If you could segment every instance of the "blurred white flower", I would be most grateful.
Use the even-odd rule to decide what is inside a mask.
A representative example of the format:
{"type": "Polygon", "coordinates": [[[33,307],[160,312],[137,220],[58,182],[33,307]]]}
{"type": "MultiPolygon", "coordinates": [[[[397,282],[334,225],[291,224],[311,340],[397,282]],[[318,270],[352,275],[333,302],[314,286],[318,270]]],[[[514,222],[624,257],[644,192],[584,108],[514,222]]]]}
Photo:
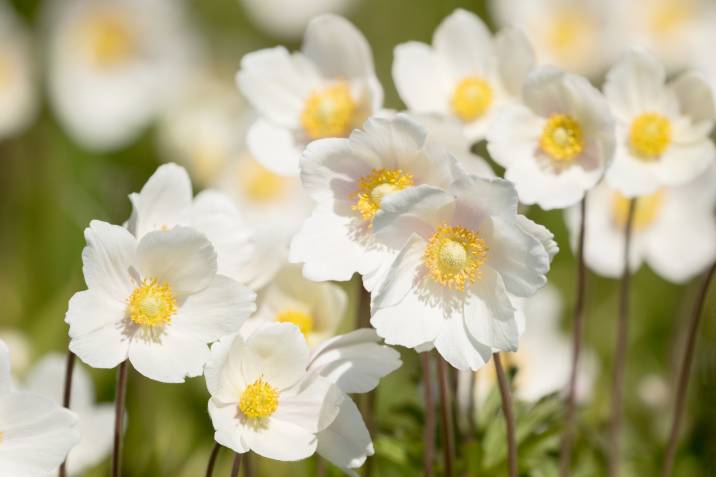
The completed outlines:
{"type": "Polygon", "coordinates": [[[283,175],[297,175],[299,171],[299,159],[304,146],[312,140],[333,137],[346,137],[382,106],[383,98],[382,88],[375,75],[371,49],[363,35],[348,21],[335,15],[324,15],[311,20],[305,34],[301,52],[289,53],[285,47],[270,48],[251,53],[243,57],[237,79],[240,90],[258,112],[261,118],[251,127],[248,136],[249,148],[259,162],[270,170],[283,175]]]}
{"type": "Polygon", "coordinates": [[[36,89],[34,54],[31,43],[31,39],[25,27],[8,4],[3,0],[0,3],[0,140],[16,134],[29,125],[37,113],[38,99],[38,93],[36,89]]]}
{"type": "Polygon", "coordinates": [[[521,32],[511,29],[504,30],[493,38],[485,25],[477,15],[458,8],[440,24],[434,33],[432,46],[417,42],[404,43],[396,47],[393,68],[393,76],[398,92],[410,111],[421,113],[437,113],[456,118],[464,125],[465,136],[472,141],[482,139],[501,106],[518,98],[527,75],[534,65],[534,54],[528,40],[521,32]]]}
{"type": "MultiPolygon", "coordinates": [[[[686,281],[703,270],[716,259],[716,219],[713,214],[716,203],[716,167],[712,167],[706,174],[695,182],[675,188],[663,188],[652,194],[638,197],[633,224],[633,237],[629,262],[632,271],[637,270],[645,260],[657,274],[670,281],[680,283],[686,281]]],[[[629,199],[604,185],[600,185],[590,193],[586,225],[589,231],[586,237],[585,250],[585,261],[590,268],[601,275],[616,278],[622,273],[624,228],[628,213],[629,199]]],[[[566,210],[566,219],[573,249],[577,241],[579,212],[578,206],[566,210]]]]}
{"type": "Polygon", "coordinates": [[[79,432],[75,429],[78,419],[75,413],[63,408],[52,400],[35,393],[23,391],[14,391],[11,386],[10,357],[8,349],[4,342],[0,341],[0,413],[3,417],[0,426],[0,475],[11,477],[46,477],[60,466],[70,450],[79,440],[79,432]]]}
{"type": "Polygon", "coordinates": [[[309,351],[302,334],[296,325],[285,323],[264,324],[246,336],[240,334],[225,337],[212,346],[211,357],[205,369],[206,384],[210,394],[209,411],[215,431],[215,441],[239,453],[252,451],[264,457],[277,460],[290,461],[305,459],[316,451],[317,443],[316,434],[335,419],[343,399],[342,393],[331,383],[315,373],[308,373],[309,351]]]}
{"type": "Polygon", "coordinates": [[[488,149],[494,160],[506,168],[505,178],[515,183],[521,202],[528,204],[537,204],[544,209],[563,208],[580,201],[586,192],[600,180],[612,158],[615,149],[614,124],[606,100],[585,78],[544,66],[531,73],[523,90],[522,104],[505,105],[488,134],[488,149]]]}
{"type": "Polygon", "coordinates": [[[654,409],[663,410],[668,406],[671,393],[669,383],[660,375],[653,373],[645,376],[640,379],[637,385],[637,392],[640,400],[648,406],[654,409]]]}
{"type": "Polygon", "coordinates": [[[665,68],[652,56],[643,50],[631,50],[610,70],[603,88],[616,122],[617,147],[614,161],[605,176],[609,185],[629,197],[653,193],[662,186],[682,185],[702,174],[716,160],[716,149],[709,136],[713,128],[716,112],[711,89],[705,80],[695,72],[686,72],[667,84],[665,68]]]}
{"type": "Polygon", "coordinates": [[[87,148],[101,151],[117,149],[134,139],[162,109],[181,82],[196,50],[193,37],[188,31],[181,2],[172,0],[57,0],[50,3],[47,13],[50,99],[57,115],[69,134],[87,148]]]}
{"type": "MultiPolygon", "coordinates": [[[[73,447],[68,456],[66,469],[69,475],[74,476],[80,475],[87,470],[103,461],[111,452],[113,440],[114,403],[96,404],[93,384],[89,375],[82,365],[76,364],[73,374],[71,402],[70,407],[79,417],[78,429],[80,436],[80,442],[73,447]]],[[[53,353],[44,356],[31,370],[25,381],[25,387],[30,391],[35,392],[51,399],[58,403],[62,402],[66,364],[66,357],[57,353],[53,353]]]]}
{"type": "Polygon", "coordinates": [[[18,330],[10,328],[2,328],[0,331],[0,340],[4,342],[9,349],[12,359],[11,380],[16,376],[22,376],[29,367],[31,362],[32,352],[32,346],[26,335],[22,332],[18,330]]]}
{"type": "Polygon", "coordinates": [[[366,122],[363,130],[355,130],[348,139],[334,138],[315,141],[307,147],[301,162],[301,176],[304,187],[316,204],[313,212],[291,242],[289,260],[294,263],[303,263],[303,275],[314,281],[336,280],[345,281],[358,271],[363,277],[364,286],[371,291],[380,280],[403,243],[379,243],[374,239],[372,225],[374,217],[388,197],[401,194],[418,185],[425,184],[447,187],[457,175],[463,174],[456,161],[447,151],[426,145],[426,133],[420,125],[405,115],[400,114],[391,119],[372,118],[366,122]]]}
{"type": "Polygon", "coordinates": [[[375,216],[374,231],[379,240],[406,243],[390,267],[385,278],[372,295],[372,324],[387,343],[422,349],[431,342],[450,364],[459,369],[478,369],[488,361],[494,351],[512,351],[517,349],[520,327],[509,294],[520,297],[530,296],[546,284],[546,275],[550,266],[550,257],[543,242],[524,230],[517,220],[517,195],[512,183],[499,179],[480,179],[476,177],[465,177],[455,181],[446,191],[424,185],[386,200],[381,212],[375,216]]]}
{"type": "Polygon", "coordinates": [[[87,244],[83,252],[83,270],[88,289],[75,294],[70,301],[65,320],[70,326],[70,350],[91,367],[111,369],[127,359],[143,375],[161,382],[183,382],[186,378],[200,375],[209,356],[208,344],[235,331],[255,309],[255,294],[230,278],[217,274],[216,252],[206,237],[191,227],[176,226],[168,230],[148,232],[138,240],[125,228],[93,220],[85,232],[87,244]]]}

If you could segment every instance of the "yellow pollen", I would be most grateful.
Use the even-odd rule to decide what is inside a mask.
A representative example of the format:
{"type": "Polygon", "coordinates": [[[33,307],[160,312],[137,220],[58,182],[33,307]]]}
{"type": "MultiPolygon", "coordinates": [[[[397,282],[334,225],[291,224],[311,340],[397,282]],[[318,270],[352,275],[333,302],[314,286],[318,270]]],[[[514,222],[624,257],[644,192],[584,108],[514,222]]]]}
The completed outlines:
{"type": "Polygon", "coordinates": [[[266,203],[276,201],[284,196],[288,188],[289,180],[265,168],[252,157],[243,157],[241,161],[241,165],[238,169],[237,176],[240,188],[248,199],[253,202],[260,203],[266,203]]]}
{"type": "MultiPolygon", "coordinates": [[[[663,189],[652,194],[638,197],[634,214],[633,223],[634,229],[638,231],[644,230],[656,220],[663,206],[664,194],[663,189]]],[[[614,192],[612,199],[612,215],[614,224],[622,230],[627,223],[630,198],[624,196],[618,192],[614,192]]]]}
{"type": "Polygon", "coordinates": [[[575,158],[582,152],[584,145],[583,133],[580,125],[572,116],[561,114],[553,114],[547,121],[542,133],[540,140],[540,146],[543,151],[555,161],[569,161],[575,158]]]}
{"type": "Polygon", "coordinates": [[[84,44],[90,61],[97,67],[111,67],[123,64],[133,56],[137,49],[136,40],[130,18],[123,14],[111,11],[102,11],[90,15],[85,21],[80,30],[83,35],[84,44]]]}
{"type": "Polygon", "coordinates": [[[171,288],[168,284],[160,284],[154,279],[145,279],[132,293],[128,301],[128,308],[130,319],[137,325],[153,327],[167,324],[171,321],[171,317],[177,310],[177,304],[171,288]]]}
{"type": "Polygon", "coordinates": [[[431,276],[437,283],[455,290],[464,291],[466,284],[470,285],[480,278],[480,268],[484,262],[488,251],[487,245],[478,233],[462,227],[442,225],[438,227],[429,240],[424,253],[423,261],[431,276]]]}
{"type": "Polygon", "coordinates": [[[349,86],[346,82],[339,82],[323,89],[311,93],[305,104],[301,117],[301,123],[308,137],[312,140],[330,137],[346,137],[350,132],[355,121],[357,106],[352,96],[349,86]]]}
{"type": "Polygon", "coordinates": [[[671,124],[667,118],[657,113],[644,113],[636,118],[632,123],[629,136],[629,144],[632,152],[639,158],[646,161],[656,160],[663,154],[670,144],[672,135],[671,124]]]}
{"type": "Polygon", "coordinates": [[[245,388],[240,398],[239,405],[239,409],[244,416],[253,419],[259,419],[271,416],[278,409],[278,400],[279,394],[277,390],[267,383],[261,378],[260,378],[245,388]]]}
{"type": "Polygon", "coordinates": [[[359,212],[365,221],[371,221],[380,208],[381,203],[384,198],[391,194],[413,186],[413,175],[405,173],[399,169],[373,169],[368,175],[361,178],[358,184],[358,190],[354,193],[352,197],[355,201],[352,209],[359,212]]]}
{"type": "Polygon", "coordinates": [[[451,100],[451,105],[454,112],[463,122],[470,122],[484,115],[491,105],[493,98],[493,92],[491,87],[488,82],[478,77],[467,77],[460,81],[453,93],[451,100]]]}
{"type": "Polygon", "coordinates": [[[313,330],[313,320],[312,316],[304,312],[290,309],[279,312],[276,318],[276,321],[284,323],[291,323],[296,325],[304,336],[308,336],[313,330]]]}

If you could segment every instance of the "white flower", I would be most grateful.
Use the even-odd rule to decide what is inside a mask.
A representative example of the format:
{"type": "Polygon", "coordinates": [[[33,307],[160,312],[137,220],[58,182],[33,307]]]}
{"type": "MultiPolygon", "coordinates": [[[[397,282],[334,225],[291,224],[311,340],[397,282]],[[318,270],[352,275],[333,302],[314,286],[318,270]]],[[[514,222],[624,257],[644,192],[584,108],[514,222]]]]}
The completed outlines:
{"type": "Polygon", "coordinates": [[[47,14],[48,27],[49,77],[50,100],[60,120],[71,135],[84,146],[96,150],[117,149],[130,141],[142,131],[165,104],[185,74],[194,46],[187,33],[180,2],[169,0],[63,0],[51,2],[47,14]]]}
{"type": "Polygon", "coordinates": [[[252,451],[264,457],[286,461],[293,461],[307,458],[315,452],[317,445],[316,433],[332,422],[338,412],[343,397],[338,389],[319,375],[307,372],[309,351],[301,332],[295,325],[284,323],[265,324],[247,336],[240,334],[224,338],[212,346],[212,356],[205,369],[206,384],[211,395],[209,411],[215,430],[215,438],[217,442],[239,453],[252,451]]]}
{"type": "Polygon", "coordinates": [[[530,74],[522,94],[523,105],[505,105],[488,134],[488,149],[494,160],[506,168],[505,178],[515,183],[521,202],[528,204],[536,204],[545,209],[564,208],[581,200],[585,192],[599,181],[612,158],[615,146],[613,121],[606,100],[586,79],[544,66],[530,74]]]}
{"type": "Polygon", "coordinates": [[[330,137],[345,137],[382,106],[383,91],[375,75],[371,49],[362,34],[344,18],[332,15],[323,15],[312,20],[306,31],[301,52],[290,53],[282,46],[251,53],[243,57],[237,79],[240,90],[262,117],[249,130],[248,140],[249,146],[256,159],[269,169],[282,175],[297,175],[299,171],[299,158],[304,146],[312,140],[330,137]]]}
{"type": "MultiPolygon", "coordinates": [[[[103,461],[111,453],[113,438],[114,405],[110,403],[96,404],[93,384],[89,375],[82,365],[77,364],[74,369],[72,383],[71,403],[70,407],[79,417],[78,429],[80,434],[80,440],[77,445],[72,448],[67,458],[67,473],[72,476],[80,475],[85,471],[103,461]]],[[[33,367],[26,379],[25,384],[28,390],[35,392],[60,403],[63,395],[66,364],[66,358],[60,354],[54,353],[45,356],[33,367]]]]}
{"type": "Polygon", "coordinates": [[[393,77],[399,93],[409,110],[420,113],[437,113],[453,117],[461,121],[467,138],[473,140],[482,139],[500,107],[518,97],[527,75],[534,65],[534,55],[528,40],[521,32],[511,29],[502,31],[493,39],[479,16],[458,8],[439,25],[434,34],[432,47],[421,42],[409,42],[396,47],[393,68],[393,77]]]}
{"type": "Polygon", "coordinates": [[[35,393],[12,390],[10,383],[10,359],[9,352],[4,342],[0,341],[0,414],[2,418],[0,425],[0,475],[11,477],[45,477],[59,467],[72,447],[79,441],[79,435],[76,429],[77,417],[73,412],[63,408],[51,400],[35,393]]]}
{"type": "Polygon", "coordinates": [[[289,260],[294,263],[303,263],[303,275],[314,281],[337,280],[346,281],[356,272],[362,274],[366,289],[371,290],[379,281],[402,243],[377,243],[373,236],[372,221],[386,197],[403,193],[414,186],[425,184],[446,187],[462,172],[454,158],[443,150],[426,146],[426,135],[423,129],[407,116],[398,114],[394,119],[373,118],[367,121],[363,130],[355,130],[348,139],[336,138],[315,141],[308,146],[301,161],[301,176],[304,187],[316,204],[315,209],[291,243],[289,260]]]}
{"type": "Polygon", "coordinates": [[[32,346],[26,335],[22,332],[16,329],[10,328],[2,328],[0,331],[0,341],[3,341],[8,348],[12,357],[11,380],[16,376],[23,375],[30,366],[32,353],[32,346]]]}
{"type": "Polygon", "coordinates": [[[716,158],[716,149],[709,136],[716,118],[712,92],[707,82],[694,72],[686,72],[667,84],[665,68],[654,58],[643,50],[630,50],[608,74],[604,90],[616,122],[617,146],[614,162],[607,172],[606,179],[610,186],[630,197],[653,193],[662,186],[674,186],[684,184],[702,174],[716,158]]]}
{"type": "Polygon", "coordinates": [[[98,368],[113,368],[126,359],[143,375],[162,382],[183,382],[185,378],[200,375],[209,356],[207,344],[236,331],[255,308],[253,292],[228,277],[217,274],[216,252],[205,236],[190,227],[177,226],[165,231],[149,231],[138,240],[125,228],[93,220],[85,232],[87,244],[83,252],[83,270],[88,289],[75,294],[70,301],[65,320],[69,325],[70,349],[88,365],[98,368]]]}
{"type": "MultiPolygon", "coordinates": [[[[680,187],[660,189],[653,194],[638,197],[633,225],[633,237],[629,262],[632,271],[636,271],[645,260],[657,274],[670,281],[683,283],[703,270],[716,259],[716,219],[713,214],[716,203],[716,191],[713,186],[716,181],[716,168],[712,167],[704,176],[697,181],[680,187]]],[[[629,199],[603,184],[590,193],[586,224],[588,231],[585,246],[585,261],[590,268],[601,275],[616,278],[622,273],[624,228],[628,213],[629,199]]],[[[573,248],[576,244],[579,225],[579,212],[576,207],[565,211],[573,248]]]]}
{"type": "Polygon", "coordinates": [[[291,40],[298,39],[311,20],[318,15],[328,13],[345,14],[358,0],[302,0],[298,3],[294,0],[240,0],[251,20],[261,29],[274,37],[291,40]]]}
{"type": "Polygon", "coordinates": [[[422,349],[432,343],[449,363],[459,369],[477,369],[487,362],[495,350],[512,351],[517,349],[520,326],[509,294],[520,297],[530,296],[546,284],[546,275],[550,265],[550,257],[544,242],[523,229],[517,218],[517,195],[511,183],[498,179],[489,180],[466,176],[454,182],[447,191],[428,186],[419,186],[408,193],[386,199],[382,212],[375,216],[374,229],[380,240],[408,241],[393,263],[381,285],[372,294],[371,323],[387,343],[422,349]]]}
{"type": "Polygon", "coordinates": [[[32,48],[29,36],[24,27],[9,6],[2,0],[0,4],[0,139],[16,134],[27,126],[34,118],[37,111],[38,95],[36,90],[32,48]]]}

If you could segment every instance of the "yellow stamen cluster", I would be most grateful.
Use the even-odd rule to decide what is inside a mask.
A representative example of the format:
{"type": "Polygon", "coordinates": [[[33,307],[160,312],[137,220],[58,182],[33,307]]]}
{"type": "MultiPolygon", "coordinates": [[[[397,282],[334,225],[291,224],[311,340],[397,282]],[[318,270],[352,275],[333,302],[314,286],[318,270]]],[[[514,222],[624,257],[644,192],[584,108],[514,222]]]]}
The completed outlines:
{"type": "Polygon", "coordinates": [[[278,409],[278,400],[279,394],[277,390],[260,378],[245,388],[240,398],[239,405],[240,412],[245,416],[252,419],[259,419],[271,416],[278,409]]]}
{"type": "Polygon", "coordinates": [[[459,118],[465,122],[470,122],[484,115],[491,105],[493,98],[493,92],[489,83],[479,77],[472,76],[465,78],[458,84],[453,93],[451,100],[451,105],[454,112],[459,118]]]}
{"type": "Polygon", "coordinates": [[[414,184],[412,175],[406,173],[399,169],[373,169],[368,175],[361,178],[358,184],[358,189],[354,194],[355,204],[351,207],[360,213],[365,221],[371,221],[380,208],[381,202],[388,195],[413,186],[414,184]]]}
{"type": "MultiPolygon", "coordinates": [[[[662,208],[664,199],[664,192],[660,190],[652,194],[638,197],[634,213],[633,226],[635,230],[642,230],[646,228],[654,222],[658,216],[662,208]]],[[[618,192],[614,192],[612,199],[612,216],[614,224],[622,230],[626,224],[628,217],[630,198],[624,196],[618,192]]]]}
{"type": "Polygon", "coordinates": [[[253,202],[260,203],[266,203],[274,201],[284,196],[288,187],[289,179],[276,174],[264,167],[251,157],[244,157],[237,173],[237,177],[240,188],[248,199],[253,202]]]}
{"type": "Polygon", "coordinates": [[[153,327],[168,324],[171,320],[172,315],[177,311],[177,303],[171,288],[168,284],[160,284],[154,279],[145,279],[132,293],[128,301],[128,308],[130,319],[137,325],[153,327]]]}
{"type": "Polygon", "coordinates": [[[658,113],[644,113],[636,118],[632,123],[629,136],[629,145],[633,153],[639,158],[646,161],[658,159],[665,151],[671,143],[672,132],[670,120],[658,113]]]}
{"type": "Polygon", "coordinates": [[[306,134],[311,140],[330,137],[344,137],[349,134],[354,125],[357,106],[351,93],[349,85],[343,81],[311,93],[305,104],[301,117],[301,123],[306,134]]]}
{"type": "Polygon", "coordinates": [[[289,309],[279,312],[276,318],[276,321],[284,323],[291,323],[297,326],[304,336],[308,336],[313,330],[313,325],[314,321],[311,315],[301,311],[289,309]]]}
{"type": "Polygon", "coordinates": [[[488,249],[486,242],[477,233],[463,227],[442,225],[437,228],[435,232],[428,241],[423,258],[424,264],[434,281],[442,285],[457,290],[464,291],[466,285],[470,285],[480,278],[480,268],[484,262],[487,255],[488,249]]]}
{"type": "Polygon", "coordinates": [[[549,157],[556,161],[568,161],[572,160],[582,152],[584,147],[584,138],[580,124],[571,116],[563,114],[553,114],[547,121],[544,127],[540,140],[540,147],[549,157]]]}
{"type": "Polygon", "coordinates": [[[83,34],[85,49],[89,59],[97,67],[114,67],[126,62],[134,55],[138,47],[136,36],[130,18],[120,12],[106,11],[100,11],[89,16],[80,30],[83,34]]]}

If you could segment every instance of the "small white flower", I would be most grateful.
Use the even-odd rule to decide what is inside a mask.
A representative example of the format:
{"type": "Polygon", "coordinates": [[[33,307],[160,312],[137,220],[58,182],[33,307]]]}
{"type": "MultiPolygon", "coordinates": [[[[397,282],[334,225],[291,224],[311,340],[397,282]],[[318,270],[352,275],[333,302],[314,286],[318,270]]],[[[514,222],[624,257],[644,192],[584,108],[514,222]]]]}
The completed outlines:
{"type": "Polygon", "coordinates": [[[614,125],[606,100],[586,79],[544,66],[530,74],[522,94],[523,104],[505,105],[488,134],[488,149],[494,160],[506,168],[505,178],[515,183],[521,202],[528,204],[536,204],[545,209],[562,208],[572,205],[582,199],[584,193],[600,180],[614,153],[615,144],[614,125]]]}
{"type": "MultiPolygon", "coordinates": [[[[73,372],[71,402],[70,408],[79,416],[78,428],[80,435],[80,442],[72,448],[67,458],[67,471],[70,476],[76,476],[102,462],[111,452],[113,439],[114,405],[110,403],[95,404],[94,387],[90,377],[82,365],[76,364],[73,372]]],[[[60,403],[63,395],[66,364],[66,358],[62,354],[54,353],[45,356],[33,367],[25,381],[25,385],[28,390],[35,392],[60,403]]]]}
{"type": "Polygon", "coordinates": [[[304,146],[312,140],[331,137],[346,137],[382,106],[383,91],[375,75],[371,49],[363,35],[348,21],[335,15],[323,15],[312,20],[306,31],[301,52],[290,53],[282,46],[251,53],[243,57],[237,79],[240,90],[262,117],[249,130],[248,140],[249,146],[256,159],[269,169],[282,175],[297,175],[299,171],[299,158],[304,146]]]}
{"type": "Polygon", "coordinates": [[[534,65],[534,55],[528,40],[521,32],[510,29],[502,31],[493,39],[483,21],[474,14],[458,8],[440,24],[434,33],[432,46],[417,42],[409,42],[396,47],[393,68],[393,76],[398,92],[410,111],[421,113],[437,113],[453,117],[462,122],[466,137],[471,140],[482,139],[500,107],[519,96],[525,79],[534,65]]]}
{"type": "Polygon", "coordinates": [[[239,453],[251,451],[271,459],[289,461],[305,459],[316,451],[317,443],[316,434],[335,419],[343,398],[341,392],[328,381],[316,374],[307,372],[309,351],[301,332],[295,325],[284,323],[265,324],[245,337],[241,334],[226,337],[212,346],[212,354],[205,371],[206,384],[211,395],[209,411],[215,430],[215,438],[217,442],[239,453]]]}
{"type": "Polygon", "coordinates": [[[27,126],[35,117],[37,110],[38,96],[35,83],[34,58],[30,38],[24,26],[4,0],[0,4],[0,139],[16,134],[27,126]]]}
{"type": "Polygon", "coordinates": [[[138,240],[125,228],[94,220],[85,231],[87,245],[83,252],[83,270],[88,289],[75,294],[70,301],[65,320],[70,326],[70,350],[91,367],[112,368],[127,359],[143,375],[162,382],[183,382],[185,378],[200,375],[209,356],[208,344],[225,335],[236,332],[245,319],[255,310],[255,295],[237,282],[217,273],[216,252],[206,237],[192,228],[176,226],[166,231],[147,232],[138,240]]]}
{"type": "MultiPolygon", "coordinates": [[[[658,275],[672,282],[683,283],[703,270],[716,259],[716,219],[713,214],[716,203],[716,192],[713,186],[716,181],[716,168],[712,167],[701,179],[686,185],[672,188],[663,188],[652,194],[638,197],[633,224],[633,237],[629,262],[632,271],[637,270],[645,260],[658,275]]],[[[590,232],[586,235],[585,252],[585,261],[590,268],[601,275],[616,278],[622,273],[623,261],[624,228],[628,213],[629,199],[616,191],[602,185],[590,192],[586,226],[590,232]]],[[[566,219],[573,248],[576,244],[579,225],[579,210],[575,207],[566,211],[566,219]]]]}
{"type": "Polygon", "coordinates": [[[166,103],[185,74],[194,46],[188,34],[180,2],[169,0],[62,0],[51,2],[47,12],[50,98],[57,115],[70,134],[83,145],[94,150],[112,150],[123,146],[140,133],[166,103]]]}
{"type": "Polygon", "coordinates": [[[372,118],[366,122],[364,129],[354,131],[348,139],[334,138],[315,141],[308,146],[301,161],[301,176],[304,187],[316,204],[315,209],[291,243],[289,260],[294,263],[303,263],[303,274],[314,281],[337,280],[346,281],[356,272],[362,274],[366,289],[371,290],[381,279],[391,260],[403,243],[378,243],[373,236],[372,222],[385,198],[403,193],[417,185],[424,184],[447,187],[456,176],[463,173],[455,159],[444,150],[426,146],[426,134],[419,124],[401,113],[392,119],[372,118]]]}
{"type": "Polygon", "coordinates": [[[393,263],[381,285],[373,293],[371,323],[387,343],[422,349],[432,343],[449,363],[459,369],[478,369],[488,361],[495,350],[512,351],[517,349],[520,327],[510,296],[528,297],[546,284],[546,275],[550,265],[546,234],[536,237],[517,218],[517,195],[511,183],[498,179],[488,180],[467,176],[454,182],[447,191],[428,186],[420,186],[402,195],[389,198],[373,223],[379,240],[408,241],[393,263]]]}
{"type": "Polygon", "coordinates": [[[604,91],[616,121],[617,148],[614,162],[607,172],[606,177],[608,184],[630,197],[653,193],[662,186],[674,186],[684,184],[702,174],[716,158],[716,149],[709,136],[716,118],[712,92],[707,82],[694,72],[686,72],[667,84],[665,68],[653,57],[643,50],[630,50],[609,73],[604,87],[604,91]]]}
{"type": "Polygon", "coordinates": [[[0,475],[11,477],[45,477],[57,469],[65,459],[69,451],[79,440],[79,434],[75,428],[78,420],[75,414],[47,398],[31,392],[15,391],[11,388],[10,363],[9,352],[4,342],[0,341],[0,414],[2,418],[0,425],[0,475]]]}

